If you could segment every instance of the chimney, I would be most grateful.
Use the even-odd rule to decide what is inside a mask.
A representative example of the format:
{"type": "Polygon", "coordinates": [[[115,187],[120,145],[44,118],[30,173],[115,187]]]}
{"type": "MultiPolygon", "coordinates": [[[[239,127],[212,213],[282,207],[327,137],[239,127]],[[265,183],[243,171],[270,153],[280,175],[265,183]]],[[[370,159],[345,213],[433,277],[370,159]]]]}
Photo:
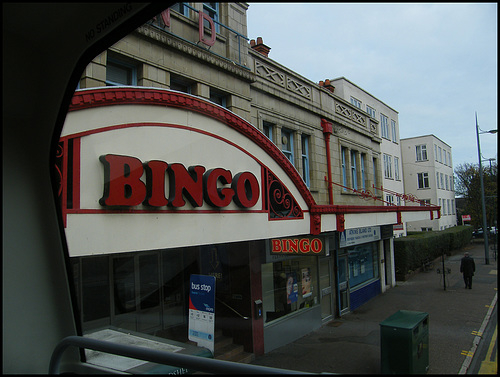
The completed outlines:
{"type": "Polygon", "coordinates": [[[329,91],[333,93],[335,88],[334,87],[331,83],[329,79],[325,79],[325,81],[319,81],[319,86],[329,90],[329,91]]]}
{"type": "Polygon", "coordinates": [[[268,57],[269,53],[271,48],[263,44],[263,40],[262,37],[258,37],[256,43],[254,39],[253,38],[250,42],[251,48],[255,50],[265,56],[268,57]]]}

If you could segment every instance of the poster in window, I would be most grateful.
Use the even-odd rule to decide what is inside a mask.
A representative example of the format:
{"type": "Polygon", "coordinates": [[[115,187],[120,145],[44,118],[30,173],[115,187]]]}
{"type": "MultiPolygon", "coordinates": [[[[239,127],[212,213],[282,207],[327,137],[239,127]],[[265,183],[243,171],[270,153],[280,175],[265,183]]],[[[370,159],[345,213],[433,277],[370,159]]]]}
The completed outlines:
{"type": "Polygon", "coordinates": [[[298,287],[297,280],[295,272],[292,272],[287,274],[286,288],[287,296],[287,304],[289,304],[297,302],[298,298],[298,287]]]}
{"type": "Polygon", "coordinates": [[[312,295],[311,288],[311,277],[310,268],[303,268],[302,271],[302,298],[306,298],[312,295]]]}

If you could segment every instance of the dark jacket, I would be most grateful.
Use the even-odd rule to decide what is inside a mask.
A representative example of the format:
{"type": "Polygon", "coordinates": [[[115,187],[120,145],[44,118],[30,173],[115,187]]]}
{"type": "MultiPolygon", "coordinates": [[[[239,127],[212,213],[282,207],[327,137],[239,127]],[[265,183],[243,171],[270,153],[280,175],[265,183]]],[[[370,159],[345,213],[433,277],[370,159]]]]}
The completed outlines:
{"type": "Polygon", "coordinates": [[[473,276],[475,271],[475,264],[474,259],[468,256],[461,258],[461,262],[460,271],[466,276],[473,276]]]}

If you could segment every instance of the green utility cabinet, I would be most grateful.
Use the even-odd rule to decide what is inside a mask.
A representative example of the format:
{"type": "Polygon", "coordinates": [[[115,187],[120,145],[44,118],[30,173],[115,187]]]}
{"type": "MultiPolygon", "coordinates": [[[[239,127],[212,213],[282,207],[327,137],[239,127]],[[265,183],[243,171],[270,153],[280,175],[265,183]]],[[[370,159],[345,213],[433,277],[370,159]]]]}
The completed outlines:
{"type": "Polygon", "coordinates": [[[380,323],[381,345],[381,374],[425,374],[429,368],[429,324],[428,313],[404,310],[400,310],[382,322],[380,323]]]}

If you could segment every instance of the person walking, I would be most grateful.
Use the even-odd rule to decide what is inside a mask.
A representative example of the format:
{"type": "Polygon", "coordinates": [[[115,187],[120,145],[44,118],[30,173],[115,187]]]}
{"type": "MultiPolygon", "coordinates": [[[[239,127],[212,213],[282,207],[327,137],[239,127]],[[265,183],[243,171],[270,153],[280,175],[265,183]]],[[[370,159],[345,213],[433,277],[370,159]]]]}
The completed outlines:
{"type": "Polygon", "coordinates": [[[474,259],[470,257],[468,252],[465,252],[463,258],[461,259],[460,272],[463,273],[463,276],[465,284],[465,289],[472,289],[472,278],[474,274],[475,270],[475,264],[474,259]]]}

